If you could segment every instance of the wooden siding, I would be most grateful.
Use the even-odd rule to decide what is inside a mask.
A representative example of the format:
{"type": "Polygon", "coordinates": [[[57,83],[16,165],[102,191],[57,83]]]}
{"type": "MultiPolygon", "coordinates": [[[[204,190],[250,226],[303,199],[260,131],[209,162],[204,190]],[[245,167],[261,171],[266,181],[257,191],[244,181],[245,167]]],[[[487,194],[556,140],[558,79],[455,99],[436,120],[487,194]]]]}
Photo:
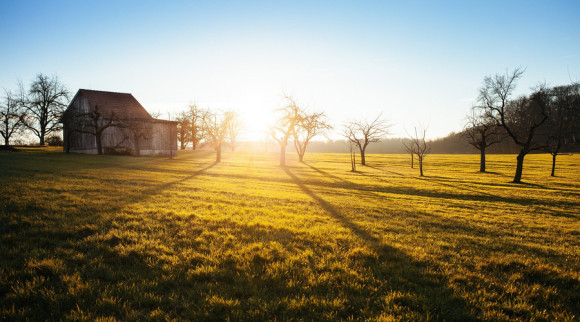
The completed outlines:
{"type": "MultiPolygon", "coordinates": [[[[176,122],[152,119],[134,120],[119,120],[118,125],[106,128],[101,135],[101,139],[103,154],[120,154],[150,156],[177,156],[177,133],[176,122]]],[[[89,119],[85,114],[92,110],[87,99],[79,92],[70,104],[63,118],[64,127],[63,131],[64,149],[76,153],[97,154],[96,135],[88,133],[82,131],[94,132],[94,128],[85,126],[85,121],[89,119]],[[71,131],[71,128],[77,129],[71,131]]],[[[99,121],[101,125],[105,123],[104,119],[99,121]]]]}

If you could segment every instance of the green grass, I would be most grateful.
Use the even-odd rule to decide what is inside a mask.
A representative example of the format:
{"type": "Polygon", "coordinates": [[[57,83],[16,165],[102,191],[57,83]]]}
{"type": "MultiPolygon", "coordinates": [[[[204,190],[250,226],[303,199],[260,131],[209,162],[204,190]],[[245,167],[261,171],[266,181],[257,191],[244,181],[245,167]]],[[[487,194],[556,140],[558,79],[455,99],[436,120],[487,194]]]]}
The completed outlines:
{"type": "Polygon", "coordinates": [[[302,165],[291,154],[288,168],[277,167],[276,154],[224,153],[223,163],[213,164],[214,153],[182,151],[176,159],[64,154],[53,150],[30,150],[0,155],[0,319],[147,320],[172,319],[291,320],[399,319],[412,320],[575,320],[580,319],[580,156],[560,156],[555,178],[549,176],[551,161],[549,155],[529,155],[524,163],[524,185],[510,184],[515,166],[515,156],[488,155],[488,174],[478,174],[478,155],[429,155],[425,162],[425,178],[418,177],[418,169],[410,169],[407,155],[369,155],[368,166],[358,166],[358,172],[350,172],[348,154],[307,154],[302,165]]]}

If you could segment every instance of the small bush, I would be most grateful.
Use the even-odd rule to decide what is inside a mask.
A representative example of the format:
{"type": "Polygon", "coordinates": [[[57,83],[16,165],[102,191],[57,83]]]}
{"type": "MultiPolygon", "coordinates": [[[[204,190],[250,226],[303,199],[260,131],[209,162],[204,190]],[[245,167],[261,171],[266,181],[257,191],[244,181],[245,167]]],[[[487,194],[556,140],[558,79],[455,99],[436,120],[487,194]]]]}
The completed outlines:
{"type": "Polygon", "coordinates": [[[52,136],[46,139],[46,143],[50,146],[63,146],[63,141],[61,137],[59,136],[52,136]]]}

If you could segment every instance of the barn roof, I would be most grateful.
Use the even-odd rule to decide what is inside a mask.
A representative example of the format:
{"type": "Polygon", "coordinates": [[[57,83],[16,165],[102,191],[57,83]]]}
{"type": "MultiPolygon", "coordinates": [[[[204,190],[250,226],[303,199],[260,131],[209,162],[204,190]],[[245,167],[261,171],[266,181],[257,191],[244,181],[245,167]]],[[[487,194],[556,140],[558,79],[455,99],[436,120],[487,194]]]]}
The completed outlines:
{"type": "Polygon", "coordinates": [[[149,113],[144,108],[130,93],[123,93],[102,91],[82,89],[80,89],[76,95],[81,95],[86,98],[92,108],[98,107],[101,113],[113,113],[118,117],[122,119],[153,119],[149,113]]]}

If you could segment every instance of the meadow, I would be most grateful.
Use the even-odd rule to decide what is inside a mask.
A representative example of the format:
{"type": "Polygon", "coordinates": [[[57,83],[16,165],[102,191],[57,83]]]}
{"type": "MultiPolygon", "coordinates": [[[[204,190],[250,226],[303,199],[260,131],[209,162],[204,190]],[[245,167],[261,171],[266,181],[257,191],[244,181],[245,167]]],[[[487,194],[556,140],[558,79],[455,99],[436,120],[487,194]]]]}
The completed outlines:
{"type": "Polygon", "coordinates": [[[408,155],[368,155],[367,164],[351,172],[347,154],[306,154],[304,163],[297,162],[295,154],[290,154],[287,168],[279,167],[276,153],[224,153],[222,163],[214,163],[214,153],[206,151],[180,151],[176,159],[66,154],[47,148],[0,154],[0,320],[167,320],[171,319],[208,320],[580,320],[580,155],[560,156],[555,177],[550,177],[550,155],[528,155],[524,165],[524,184],[510,184],[515,166],[515,155],[488,155],[488,173],[479,174],[479,155],[429,155],[425,162],[425,177],[418,177],[418,169],[411,169],[408,155]]]}

